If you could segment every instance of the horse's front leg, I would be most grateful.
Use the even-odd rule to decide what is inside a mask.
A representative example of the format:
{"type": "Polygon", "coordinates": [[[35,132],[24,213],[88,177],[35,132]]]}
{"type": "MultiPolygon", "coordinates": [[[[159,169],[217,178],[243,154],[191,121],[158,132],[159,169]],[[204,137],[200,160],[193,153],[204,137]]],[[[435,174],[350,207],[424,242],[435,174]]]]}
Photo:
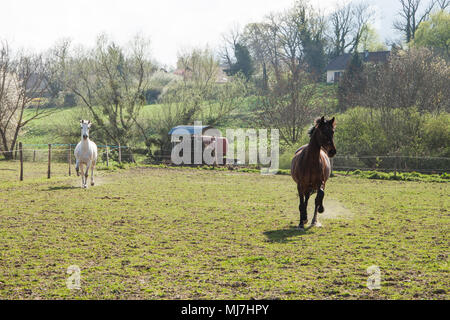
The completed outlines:
{"type": "Polygon", "coordinates": [[[78,177],[80,175],[79,170],[80,163],[78,159],[76,159],[76,166],[75,167],[77,175],[78,177]]]}
{"type": "Polygon", "coordinates": [[[317,219],[317,212],[319,211],[320,213],[324,211],[323,206],[324,190],[321,188],[317,191],[317,195],[315,201],[315,206],[313,219],[311,224],[317,226],[317,227],[321,227],[322,226],[320,222],[317,219]]]}
{"type": "Polygon", "coordinates": [[[300,220],[299,224],[298,229],[303,230],[304,230],[304,226],[307,222],[307,203],[309,196],[309,194],[305,194],[305,196],[299,185],[298,186],[298,190],[300,201],[299,207],[300,215],[300,220]]]}
{"type": "Polygon", "coordinates": [[[86,165],[86,170],[84,174],[85,179],[84,180],[84,187],[87,188],[87,184],[88,176],[89,169],[91,166],[91,161],[88,161],[86,165]]]}
{"type": "Polygon", "coordinates": [[[82,186],[82,188],[85,188],[85,183],[83,167],[83,163],[80,162],[79,164],[79,168],[81,172],[82,186]]]}
{"type": "Polygon", "coordinates": [[[96,163],[94,162],[96,161],[93,161],[91,167],[91,186],[94,186],[94,168],[96,163]]]}

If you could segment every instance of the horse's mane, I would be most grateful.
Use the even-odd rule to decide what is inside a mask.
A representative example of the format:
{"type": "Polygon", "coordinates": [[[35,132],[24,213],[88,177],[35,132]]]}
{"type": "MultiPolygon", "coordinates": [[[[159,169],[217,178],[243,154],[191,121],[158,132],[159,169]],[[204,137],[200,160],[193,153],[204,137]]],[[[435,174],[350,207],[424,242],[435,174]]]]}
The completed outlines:
{"type": "Polygon", "coordinates": [[[318,125],[321,118],[319,117],[317,117],[314,122],[314,125],[308,130],[308,134],[311,138],[313,134],[318,125]]]}

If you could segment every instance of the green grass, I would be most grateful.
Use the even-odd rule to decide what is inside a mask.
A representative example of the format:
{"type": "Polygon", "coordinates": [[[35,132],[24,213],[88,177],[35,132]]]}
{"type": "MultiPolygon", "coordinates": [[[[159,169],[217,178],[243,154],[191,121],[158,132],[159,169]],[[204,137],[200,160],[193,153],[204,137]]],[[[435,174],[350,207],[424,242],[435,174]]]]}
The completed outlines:
{"type": "Polygon", "coordinates": [[[341,175],[348,175],[348,174],[359,177],[367,179],[387,180],[408,181],[438,182],[450,182],[450,175],[445,172],[441,174],[424,174],[416,172],[399,172],[395,173],[393,172],[371,171],[367,171],[356,170],[347,172],[343,171],[335,171],[336,174],[341,175]]]}
{"type": "Polygon", "coordinates": [[[46,179],[46,163],[25,163],[25,181],[18,182],[18,162],[0,162],[0,299],[135,299],[261,299],[266,298],[299,299],[310,298],[333,299],[448,299],[449,277],[448,253],[449,233],[449,185],[445,183],[361,179],[350,175],[333,177],[327,184],[325,199],[332,199],[351,211],[353,215],[331,218],[321,218],[324,228],[312,228],[302,232],[295,229],[298,219],[296,187],[288,175],[264,176],[253,173],[240,173],[227,171],[165,168],[136,168],[97,171],[97,185],[84,191],[80,187],[80,177],[67,177],[67,166],[62,164],[53,166],[54,177],[46,179]],[[81,290],[66,289],[67,269],[71,264],[81,267],[81,290]],[[381,268],[381,289],[372,291],[367,288],[367,266],[376,265],[381,268]]]}
{"type": "MultiPolygon", "coordinates": [[[[61,127],[64,127],[69,121],[73,122],[74,127],[78,125],[77,119],[92,119],[92,117],[87,109],[80,106],[55,109],[53,113],[46,117],[31,121],[21,133],[18,140],[26,144],[37,144],[60,143],[67,143],[61,136],[59,131],[61,127]]],[[[143,117],[152,117],[164,105],[158,105],[157,104],[144,106],[141,115],[143,117]]],[[[25,109],[25,117],[27,117],[33,113],[33,109],[25,109]]]]}

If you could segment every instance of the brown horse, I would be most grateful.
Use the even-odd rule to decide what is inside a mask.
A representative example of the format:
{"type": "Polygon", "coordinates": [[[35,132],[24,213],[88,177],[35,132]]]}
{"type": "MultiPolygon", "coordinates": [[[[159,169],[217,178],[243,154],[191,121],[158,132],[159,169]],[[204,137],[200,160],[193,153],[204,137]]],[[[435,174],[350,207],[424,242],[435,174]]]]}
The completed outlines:
{"type": "Polygon", "coordinates": [[[315,120],[315,125],[309,130],[310,142],[297,150],[291,164],[291,176],[297,184],[298,193],[300,198],[300,206],[299,204],[300,218],[299,229],[303,230],[304,226],[307,222],[307,205],[310,195],[317,190],[317,196],[315,200],[315,207],[313,219],[311,225],[321,226],[317,219],[317,212],[322,213],[324,210],[323,203],[325,184],[330,175],[331,167],[329,157],[333,157],[336,153],[336,150],[333,139],[334,131],[336,125],[334,116],[329,122],[322,117],[315,120]]]}

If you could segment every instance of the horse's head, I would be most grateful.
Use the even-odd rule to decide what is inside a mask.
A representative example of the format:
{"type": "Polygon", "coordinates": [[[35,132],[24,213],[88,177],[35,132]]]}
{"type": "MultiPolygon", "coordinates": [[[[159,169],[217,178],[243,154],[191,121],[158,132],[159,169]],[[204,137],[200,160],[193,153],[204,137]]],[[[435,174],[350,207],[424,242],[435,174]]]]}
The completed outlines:
{"type": "Polygon", "coordinates": [[[82,139],[86,139],[85,140],[89,138],[89,129],[91,126],[91,122],[88,120],[80,120],[81,133],[82,139]]]}
{"type": "Polygon", "coordinates": [[[334,116],[331,120],[325,120],[324,116],[320,117],[322,118],[317,119],[314,127],[312,131],[316,131],[315,136],[321,148],[323,148],[327,153],[329,157],[333,157],[336,153],[336,150],[333,139],[336,124],[334,116]]]}

